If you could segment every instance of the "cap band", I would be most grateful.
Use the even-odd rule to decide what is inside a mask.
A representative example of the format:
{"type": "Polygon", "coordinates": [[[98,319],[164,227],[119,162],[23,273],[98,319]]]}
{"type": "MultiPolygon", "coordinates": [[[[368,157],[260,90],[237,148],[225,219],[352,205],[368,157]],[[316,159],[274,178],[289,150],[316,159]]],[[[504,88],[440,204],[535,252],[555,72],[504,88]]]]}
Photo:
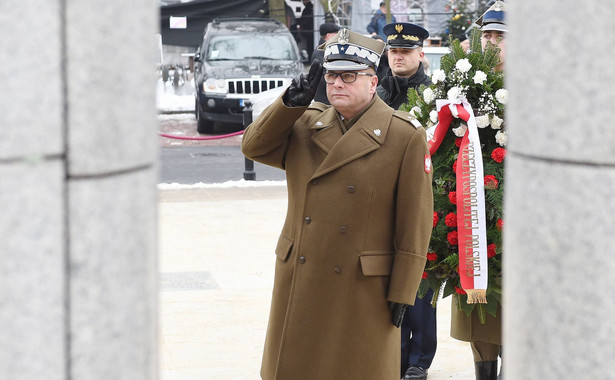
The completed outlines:
{"type": "Polygon", "coordinates": [[[380,55],[374,51],[358,45],[350,43],[344,44],[333,43],[325,47],[324,58],[325,62],[331,62],[337,60],[351,60],[359,64],[363,64],[375,68],[378,66],[380,59],[380,55]]]}

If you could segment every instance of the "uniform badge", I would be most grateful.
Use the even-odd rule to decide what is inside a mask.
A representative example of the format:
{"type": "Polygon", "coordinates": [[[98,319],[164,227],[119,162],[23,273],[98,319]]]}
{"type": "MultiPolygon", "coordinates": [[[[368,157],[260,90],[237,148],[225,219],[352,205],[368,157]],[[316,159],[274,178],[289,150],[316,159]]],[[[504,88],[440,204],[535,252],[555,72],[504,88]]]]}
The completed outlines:
{"type": "Polygon", "coordinates": [[[348,29],[344,28],[340,29],[338,37],[338,43],[343,45],[348,44],[349,40],[349,36],[348,29]]]}
{"type": "Polygon", "coordinates": [[[430,155],[425,155],[424,168],[426,173],[431,173],[432,164],[430,155]]]}

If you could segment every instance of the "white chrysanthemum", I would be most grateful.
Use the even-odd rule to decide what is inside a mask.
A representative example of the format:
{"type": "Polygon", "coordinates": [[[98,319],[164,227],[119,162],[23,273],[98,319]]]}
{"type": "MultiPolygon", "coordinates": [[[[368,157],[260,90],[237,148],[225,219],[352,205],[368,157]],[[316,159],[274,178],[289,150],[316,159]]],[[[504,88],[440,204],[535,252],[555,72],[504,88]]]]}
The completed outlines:
{"type": "Polygon", "coordinates": [[[448,90],[447,95],[448,100],[453,101],[457,101],[460,97],[462,93],[462,92],[461,88],[457,87],[453,87],[448,90]]]}
{"type": "Polygon", "coordinates": [[[462,124],[457,128],[453,128],[452,130],[457,137],[463,137],[465,134],[467,130],[467,125],[463,124],[462,124]]]}
{"type": "Polygon", "coordinates": [[[423,97],[426,103],[429,104],[435,100],[435,95],[432,89],[428,88],[426,88],[423,93],[423,97]]]}
{"type": "Polygon", "coordinates": [[[432,75],[431,79],[434,84],[436,84],[439,82],[443,82],[446,78],[446,73],[441,69],[436,69],[432,75]]]}
{"type": "Polygon", "coordinates": [[[501,146],[506,146],[508,141],[508,137],[506,132],[501,130],[497,132],[495,136],[496,142],[501,146]]]}
{"type": "Polygon", "coordinates": [[[473,78],[474,83],[477,84],[481,85],[482,83],[486,81],[487,77],[487,75],[483,72],[479,70],[477,70],[473,78]]]}
{"type": "Polygon", "coordinates": [[[420,108],[417,106],[416,106],[412,108],[409,113],[410,113],[416,117],[420,117],[422,114],[420,108]]]}
{"type": "Polygon", "coordinates": [[[478,128],[485,128],[488,126],[489,126],[490,121],[489,119],[489,115],[480,115],[482,116],[478,116],[475,118],[476,122],[478,128]]]}
{"type": "Polygon", "coordinates": [[[507,104],[508,98],[508,91],[505,89],[500,89],[496,91],[495,96],[497,101],[502,104],[507,104]]]}
{"type": "Polygon", "coordinates": [[[463,58],[463,59],[458,60],[455,65],[457,70],[458,70],[462,73],[467,73],[472,67],[472,66],[467,58],[463,58]]]}
{"type": "Polygon", "coordinates": [[[438,120],[438,114],[436,110],[432,110],[429,115],[430,119],[433,123],[436,123],[438,120]]]}
{"type": "Polygon", "coordinates": [[[503,121],[503,119],[499,118],[500,117],[494,115],[492,118],[491,123],[491,128],[494,129],[500,129],[502,125],[503,121]]]}

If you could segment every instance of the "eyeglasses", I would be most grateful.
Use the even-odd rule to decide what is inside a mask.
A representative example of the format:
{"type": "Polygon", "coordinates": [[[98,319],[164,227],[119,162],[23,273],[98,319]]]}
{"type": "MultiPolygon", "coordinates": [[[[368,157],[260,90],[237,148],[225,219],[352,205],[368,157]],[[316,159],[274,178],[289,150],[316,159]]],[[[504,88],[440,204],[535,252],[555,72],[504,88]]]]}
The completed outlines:
{"type": "Polygon", "coordinates": [[[343,83],[354,83],[356,80],[358,75],[370,76],[374,76],[374,74],[367,73],[361,72],[344,72],[340,73],[326,72],[324,75],[325,82],[328,84],[334,84],[337,78],[340,77],[343,83]]]}

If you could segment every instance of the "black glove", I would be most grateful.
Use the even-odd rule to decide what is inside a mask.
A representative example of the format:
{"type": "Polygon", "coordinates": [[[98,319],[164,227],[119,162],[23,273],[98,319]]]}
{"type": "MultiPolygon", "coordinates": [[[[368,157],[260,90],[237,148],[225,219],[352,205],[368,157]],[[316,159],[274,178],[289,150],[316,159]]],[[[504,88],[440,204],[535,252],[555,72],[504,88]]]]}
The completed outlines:
{"type": "Polygon", "coordinates": [[[390,307],[392,310],[392,322],[395,327],[399,328],[401,325],[403,318],[403,317],[408,306],[407,304],[403,304],[392,302],[390,303],[390,307]]]}
{"type": "Polygon", "coordinates": [[[293,79],[288,89],[284,100],[287,105],[293,107],[306,106],[310,104],[316,93],[318,85],[322,77],[323,68],[319,61],[313,60],[306,78],[303,73],[297,78],[293,79]]]}

